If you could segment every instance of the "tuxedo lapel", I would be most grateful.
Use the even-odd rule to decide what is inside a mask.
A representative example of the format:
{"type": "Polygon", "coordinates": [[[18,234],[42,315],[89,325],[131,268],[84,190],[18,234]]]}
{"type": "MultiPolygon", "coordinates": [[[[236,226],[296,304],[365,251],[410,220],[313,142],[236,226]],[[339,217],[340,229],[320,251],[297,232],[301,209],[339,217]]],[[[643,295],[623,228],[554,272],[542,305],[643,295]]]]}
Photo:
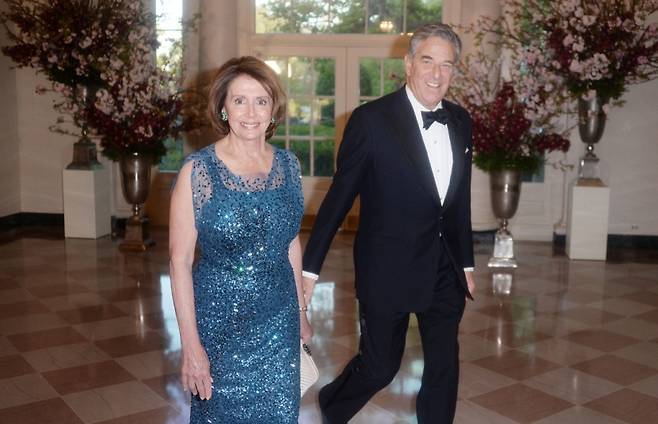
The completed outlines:
{"type": "Polygon", "coordinates": [[[453,159],[453,164],[451,172],[451,176],[447,192],[443,204],[444,209],[448,207],[454,198],[463,176],[464,164],[465,166],[466,144],[464,138],[463,122],[460,120],[449,102],[444,100],[444,106],[451,114],[451,118],[448,124],[449,135],[453,159]]]}
{"type": "Polygon", "coordinates": [[[441,203],[429,160],[415,116],[404,87],[396,92],[397,98],[390,112],[389,122],[392,122],[397,131],[393,138],[401,147],[410,161],[413,168],[419,175],[419,180],[421,184],[440,208],[441,203]]]}

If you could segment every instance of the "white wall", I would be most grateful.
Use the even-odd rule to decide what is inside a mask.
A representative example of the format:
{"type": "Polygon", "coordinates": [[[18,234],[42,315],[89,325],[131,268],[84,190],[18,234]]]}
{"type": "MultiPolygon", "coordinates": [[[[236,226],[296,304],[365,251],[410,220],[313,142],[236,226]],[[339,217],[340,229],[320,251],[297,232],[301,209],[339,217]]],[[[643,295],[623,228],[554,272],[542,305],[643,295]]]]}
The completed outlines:
{"type": "MultiPolygon", "coordinates": [[[[47,128],[55,121],[56,115],[52,110],[50,97],[36,95],[33,90],[39,80],[32,70],[8,71],[8,61],[4,57],[0,59],[0,82],[5,99],[0,108],[0,213],[2,217],[20,211],[62,213],[61,171],[71,160],[73,139],[49,132],[47,128]]],[[[630,88],[625,98],[627,102],[624,108],[612,110],[604,135],[597,149],[602,162],[602,178],[611,188],[609,233],[622,234],[658,235],[658,125],[658,80],[630,88]]],[[[553,226],[560,218],[563,193],[562,173],[547,167],[545,184],[524,184],[519,210],[511,227],[517,239],[549,240],[553,233],[553,226]]],[[[219,6],[214,5],[206,16],[206,26],[202,30],[203,44],[214,51],[200,56],[199,68],[206,70],[221,63],[229,54],[235,54],[237,47],[226,46],[227,38],[210,25],[210,16],[220,17],[219,6]]],[[[486,174],[474,173],[474,215],[484,227],[491,224],[486,174]]],[[[572,149],[566,156],[566,162],[575,165],[584,148],[575,130],[572,139],[572,149]]],[[[460,10],[449,10],[451,16],[462,16],[469,20],[473,17],[475,6],[485,4],[469,0],[460,10]]],[[[234,21],[228,38],[237,45],[234,21]]],[[[566,175],[569,180],[574,179],[577,171],[573,170],[566,175]]],[[[208,0],[200,0],[201,6],[213,3],[208,0]]],[[[116,202],[112,212],[123,208],[116,202]]],[[[224,5],[231,4],[230,0],[221,0],[224,5]]],[[[221,8],[223,12],[231,8],[221,8]]]]}
{"type": "MultiPolygon", "coordinates": [[[[17,113],[16,107],[17,95],[16,72],[10,69],[11,62],[5,55],[0,55],[0,92],[3,96],[3,105],[0,109],[0,217],[14,214],[20,212],[21,208],[20,201],[21,196],[20,179],[20,167],[17,113]]],[[[6,41],[6,35],[3,30],[0,36],[0,43],[4,45],[6,41]]]]}
{"type": "Polygon", "coordinates": [[[62,186],[62,171],[67,164],[71,162],[74,138],[51,132],[47,128],[54,124],[58,115],[52,108],[52,101],[57,98],[52,95],[39,95],[35,93],[36,84],[47,85],[47,81],[28,68],[17,70],[16,75],[17,91],[16,108],[18,116],[18,133],[20,141],[20,174],[21,196],[21,211],[26,212],[55,213],[63,213],[62,186]]]}
{"type": "Polygon", "coordinates": [[[658,235],[658,80],[631,87],[624,97],[626,103],[623,108],[612,109],[602,138],[595,150],[601,160],[601,177],[611,190],[609,232],[615,234],[658,235]]]}

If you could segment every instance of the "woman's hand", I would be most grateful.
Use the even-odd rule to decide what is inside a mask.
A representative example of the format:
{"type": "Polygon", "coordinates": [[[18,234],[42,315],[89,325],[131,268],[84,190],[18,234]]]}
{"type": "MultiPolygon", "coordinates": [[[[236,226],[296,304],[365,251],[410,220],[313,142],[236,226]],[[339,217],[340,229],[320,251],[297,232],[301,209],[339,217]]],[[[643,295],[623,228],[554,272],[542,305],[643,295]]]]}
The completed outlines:
{"type": "Polygon", "coordinates": [[[183,349],[182,354],[181,378],[182,382],[183,390],[189,390],[194,396],[198,395],[203,400],[210,400],[212,393],[212,389],[211,385],[213,380],[210,374],[210,366],[207,354],[202,345],[198,344],[192,347],[183,349]]]}
{"type": "Polygon", "coordinates": [[[305,344],[306,343],[309,342],[313,335],[313,330],[307,317],[306,312],[300,310],[300,336],[305,344]]]}

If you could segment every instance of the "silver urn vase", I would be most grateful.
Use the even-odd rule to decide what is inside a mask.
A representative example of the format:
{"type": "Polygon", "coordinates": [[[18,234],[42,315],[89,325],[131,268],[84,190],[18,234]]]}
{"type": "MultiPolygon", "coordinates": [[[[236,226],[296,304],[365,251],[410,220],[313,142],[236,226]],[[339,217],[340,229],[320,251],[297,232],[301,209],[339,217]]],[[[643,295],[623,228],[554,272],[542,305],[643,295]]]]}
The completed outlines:
{"type": "Polygon", "coordinates": [[[594,145],[599,142],[604,131],[606,119],[606,115],[603,108],[604,104],[602,100],[598,95],[587,99],[583,98],[579,98],[578,103],[579,127],[579,132],[581,140],[586,144],[586,151],[584,156],[580,159],[579,166],[579,183],[590,185],[594,185],[601,182],[599,176],[599,159],[594,151],[594,145]]]}
{"type": "Polygon", "coordinates": [[[516,212],[519,203],[521,184],[521,172],[513,170],[490,171],[490,187],[492,206],[494,216],[499,220],[500,225],[495,235],[495,239],[493,255],[489,260],[488,267],[507,267],[516,268],[518,265],[514,254],[513,239],[512,235],[508,228],[508,220],[512,218],[516,212]]]}
{"type": "Polygon", "coordinates": [[[119,164],[121,177],[121,184],[124,197],[128,203],[132,204],[132,215],[127,219],[124,239],[119,246],[120,251],[144,251],[155,244],[149,237],[148,219],[143,212],[143,205],[146,201],[150,184],[151,169],[154,163],[153,156],[148,154],[134,152],[120,156],[119,164]]]}

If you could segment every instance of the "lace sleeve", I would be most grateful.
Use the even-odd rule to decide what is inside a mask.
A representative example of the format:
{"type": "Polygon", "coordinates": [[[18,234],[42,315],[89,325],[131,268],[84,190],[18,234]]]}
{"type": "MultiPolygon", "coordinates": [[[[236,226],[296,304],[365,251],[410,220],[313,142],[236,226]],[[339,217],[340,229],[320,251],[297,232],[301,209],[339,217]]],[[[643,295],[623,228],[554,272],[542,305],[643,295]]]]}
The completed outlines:
{"type": "Polygon", "coordinates": [[[294,199],[298,208],[303,212],[304,200],[302,182],[301,168],[300,163],[297,157],[291,152],[287,151],[289,170],[289,174],[291,178],[291,184],[294,194],[294,199]]]}
{"type": "Polygon", "coordinates": [[[204,206],[212,196],[213,189],[211,179],[208,170],[207,164],[199,154],[191,154],[185,161],[183,165],[193,161],[191,176],[191,186],[193,198],[193,203],[195,218],[195,222],[198,222],[202,210],[204,206]]]}

